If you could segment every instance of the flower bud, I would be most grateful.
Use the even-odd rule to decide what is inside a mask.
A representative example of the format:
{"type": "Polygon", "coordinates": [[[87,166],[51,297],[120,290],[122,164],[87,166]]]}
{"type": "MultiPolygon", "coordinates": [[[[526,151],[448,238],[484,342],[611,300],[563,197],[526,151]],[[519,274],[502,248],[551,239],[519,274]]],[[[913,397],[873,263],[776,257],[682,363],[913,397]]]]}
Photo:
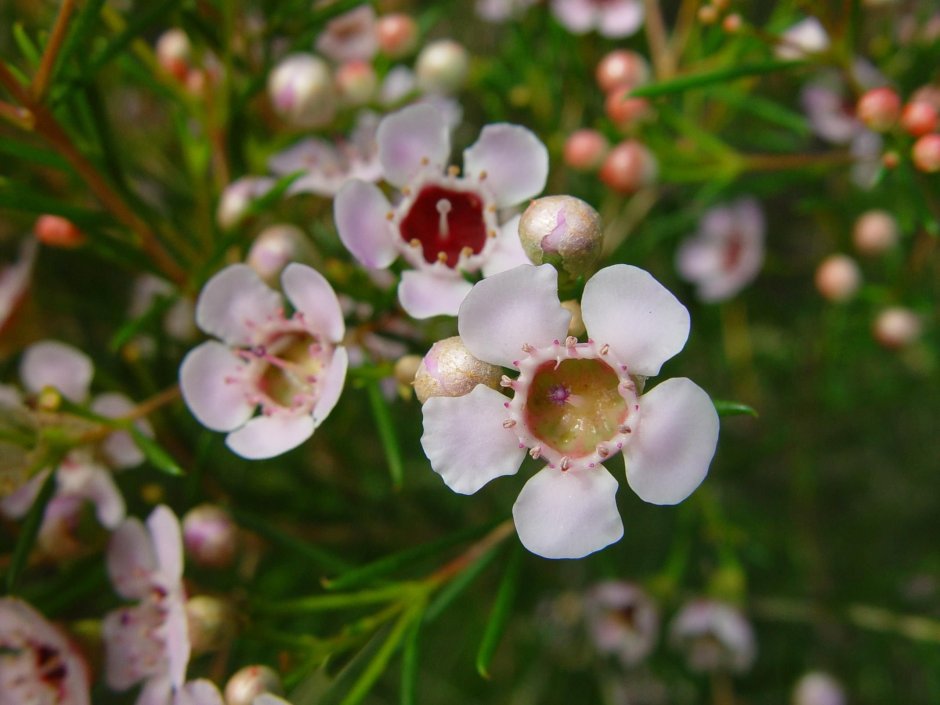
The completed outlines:
{"type": "Polygon", "coordinates": [[[893,216],[884,210],[871,210],[863,214],[856,220],[853,230],[853,243],[856,249],[860,254],[870,256],[877,256],[892,248],[898,242],[898,225],[893,216]]]}
{"type": "Polygon", "coordinates": [[[607,155],[599,174],[601,180],[610,188],[620,193],[629,194],[653,183],[658,175],[658,165],[654,156],[645,146],[634,140],[628,140],[620,143],[607,155]]]}
{"type": "Polygon", "coordinates": [[[226,705],[252,705],[255,698],[263,693],[284,694],[280,679],[277,673],[267,666],[261,665],[252,665],[241,669],[231,676],[224,689],[224,696],[226,705]]]}
{"type": "Polygon", "coordinates": [[[860,287],[862,278],[860,270],[854,259],[842,254],[835,254],[826,258],[818,267],[815,274],[815,284],[818,291],[825,298],[834,302],[844,302],[852,298],[857,292],[860,287]]]}
{"type": "Polygon", "coordinates": [[[417,398],[422,404],[430,398],[436,396],[456,397],[468,394],[479,384],[483,384],[494,389],[498,389],[501,376],[501,369],[491,364],[480,361],[469,352],[458,335],[435,343],[423,359],[415,374],[413,384],[417,398]]]}
{"type": "Polygon", "coordinates": [[[736,13],[731,13],[724,18],[722,22],[722,29],[729,34],[735,34],[741,29],[742,21],[740,14],[736,13]]]}
{"type": "Polygon", "coordinates": [[[238,529],[228,512],[217,505],[203,504],[192,509],[184,516],[182,524],[183,538],[187,556],[197,564],[205,567],[222,568],[231,564],[235,556],[238,540],[238,529]]]}
{"type": "Polygon", "coordinates": [[[284,59],[272,70],[268,80],[268,92],[275,112],[293,126],[307,128],[322,126],[330,121],[335,116],[336,100],[332,79],[328,65],[320,58],[311,54],[291,54],[284,59]]]}
{"type": "Polygon", "coordinates": [[[580,129],[570,134],[564,145],[563,157],[566,164],[575,170],[584,171],[590,171],[599,168],[609,148],[609,144],[606,138],[600,132],[590,129],[580,129]]]}
{"type": "Polygon", "coordinates": [[[246,260],[248,265],[269,285],[274,285],[278,282],[282,271],[290,262],[297,260],[305,240],[304,233],[296,226],[289,224],[276,224],[266,228],[257,235],[250,249],[246,260]]]}
{"type": "Polygon", "coordinates": [[[392,13],[379,18],[376,29],[379,48],[383,53],[391,58],[400,58],[409,54],[416,48],[418,37],[418,27],[416,22],[411,16],[401,13],[392,13]]]}
{"type": "Polygon", "coordinates": [[[650,109],[649,103],[646,99],[630,97],[631,88],[624,86],[612,90],[607,96],[605,103],[605,114],[620,128],[626,128],[637,123],[649,115],[650,109]]]}
{"type": "Polygon", "coordinates": [[[422,363],[422,358],[418,355],[410,354],[403,356],[396,361],[393,372],[396,382],[400,385],[410,387],[414,382],[417,373],[422,363]]]}
{"type": "Polygon", "coordinates": [[[867,91],[862,95],[857,104],[856,110],[858,118],[870,129],[880,132],[886,132],[897,122],[901,111],[901,101],[896,91],[885,86],[867,91]]]}
{"type": "Polygon", "coordinates": [[[801,677],[794,688],[792,700],[793,705],[846,705],[846,697],[840,684],[831,676],[822,672],[810,672],[801,677]]]}
{"type": "Polygon", "coordinates": [[[376,93],[378,82],[377,76],[371,63],[359,60],[345,63],[337,69],[335,78],[338,91],[343,100],[348,104],[358,106],[370,102],[376,93]]]}
{"type": "Polygon", "coordinates": [[[630,50],[618,49],[607,53],[599,63],[595,72],[597,83],[603,92],[608,93],[616,88],[623,87],[633,88],[644,84],[649,80],[650,72],[648,63],[644,57],[638,53],[630,50]]]}
{"type": "Polygon", "coordinates": [[[519,237],[525,253],[535,265],[548,263],[574,278],[592,273],[600,259],[603,239],[600,215],[592,206],[577,198],[565,195],[543,197],[532,201],[522,216],[519,225],[519,237]]]}
{"type": "Polygon", "coordinates": [[[155,52],[158,65],[167,73],[171,75],[181,82],[185,80],[189,71],[191,59],[191,45],[187,34],[179,28],[173,28],[162,33],[156,43],[155,52]]]}
{"type": "Polygon", "coordinates": [[[928,134],[919,138],[915,143],[912,150],[912,158],[915,166],[918,170],[929,173],[934,173],[940,170],[940,134],[928,134]]]}
{"type": "Polygon", "coordinates": [[[247,176],[238,179],[226,186],[220,197],[216,212],[216,219],[219,226],[224,229],[229,229],[239,224],[245,217],[252,202],[267,193],[275,184],[274,179],[266,177],[253,177],[247,176]]]}
{"type": "Polygon", "coordinates": [[[69,249],[81,246],[85,241],[85,236],[73,223],[65,218],[55,215],[47,214],[39,217],[34,225],[34,232],[37,239],[42,243],[48,246],[69,249]]]}
{"type": "Polygon", "coordinates": [[[586,328],[583,320],[581,306],[578,300],[573,299],[561,302],[561,306],[571,314],[571,317],[568,328],[567,335],[578,338],[586,333],[586,328]]]}
{"type": "Polygon", "coordinates": [[[191,647],[195,653],[205,653],[221,649],[234,637],[235,627],[235,615],[232,605],[226,601],[209,595],[200,595],[188,599],[185,606],[191,647]]]}
{"type": "Polygon", "coordinates": [[[872,331],[877,342],[888,349],[901,349],[916,341],[921,336],[923,325],[921,318],[909,309],[902,307],[890,307],[880,312],[874,321],[872,331]]]}
{"type": "Polygon", "coordinates": [[[713,5],[703,5],[698,9],[697,16],[700,22],[705,25],[710,25],[716,23],[719,17],[719,10],[713,5]]]}
{"type": "Polygon", "coordinates": [[[465,48],[460,44],[452,40],[445,39],[432,42],[424,47],[417,58],[415,66],[418,87],[422,92],[439,93],[453,93],[460,89],[463,85],[469,69],[469,57],[465,48]]]}
{"type": "Polygon", "coordinates": [[[938,124],[938,113],[936,108],[927,101],[919,100],[913,100],[906,104],[901,115],[900,122],[902,128],[912,136],[919,137],[933,132],[938,124]]]}

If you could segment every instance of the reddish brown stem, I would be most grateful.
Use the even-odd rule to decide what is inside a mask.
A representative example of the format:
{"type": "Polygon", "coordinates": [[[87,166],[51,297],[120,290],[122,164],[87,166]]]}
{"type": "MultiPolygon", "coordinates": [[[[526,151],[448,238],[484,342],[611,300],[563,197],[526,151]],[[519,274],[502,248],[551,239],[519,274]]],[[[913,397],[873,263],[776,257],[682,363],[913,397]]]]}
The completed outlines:
{"type": "Polygon", "coordinates": [[[74,0],[63,0],[49,39],[46,45],[38,68],[31,85],[31,92],[33,100],[38,103],[42,101],[48,88],[49,81],[66,34],[69,19],[74,8],[74,0]]]}

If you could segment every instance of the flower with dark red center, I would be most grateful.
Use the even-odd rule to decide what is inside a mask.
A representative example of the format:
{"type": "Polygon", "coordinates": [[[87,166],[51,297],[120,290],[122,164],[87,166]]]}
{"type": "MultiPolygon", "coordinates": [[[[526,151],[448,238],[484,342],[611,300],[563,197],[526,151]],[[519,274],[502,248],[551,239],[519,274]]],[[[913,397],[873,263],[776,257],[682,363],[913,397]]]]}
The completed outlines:
{"type": "Polygon", "coordinates": [[[487,125],[476,143],[465,151],[463,176],[455,166],[445,170],[450,153],[449,129],[443,116],[434,106],[413,105],[383,119],[377,132],[378,151],[386,182],[401,189],[401,198],[394,208],[378,186],[356,179],[347,182],[336,196],[333,210],[340,239],[364,266],[383,269],[401,255],[414,269],[404,273],[398,292],[403,309],[418,319],[441,314],[454,315],[471,286],[462,273],[490,275],[527,262],[518,239],[518,217],[500,226],[497,220],[497,209],[515,205],[538,194],[545,185],[548,168],[547,150],[534,134],[522,126],[506,124],[487,125]]]}

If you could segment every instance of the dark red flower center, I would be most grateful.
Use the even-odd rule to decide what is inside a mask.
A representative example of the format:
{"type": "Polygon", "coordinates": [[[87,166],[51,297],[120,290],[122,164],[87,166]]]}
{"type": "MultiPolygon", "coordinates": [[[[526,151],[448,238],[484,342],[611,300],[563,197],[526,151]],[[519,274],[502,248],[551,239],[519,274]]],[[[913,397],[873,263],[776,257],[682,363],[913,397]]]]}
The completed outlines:
{"type": "Polygon", "coordinates": [[[455,268],[462,251],[468,249],[468,254],[478,254],[484,247],[487,235],[484,217],[484,202],[477,193],[451,190],[438,186],[425,186],[417,196],[411,208],[400,224],[400,232],[403,239],[409,243],[416,241],[420,243],[425,261],[431,263],[442,261],[449,267],[455,268]]]}

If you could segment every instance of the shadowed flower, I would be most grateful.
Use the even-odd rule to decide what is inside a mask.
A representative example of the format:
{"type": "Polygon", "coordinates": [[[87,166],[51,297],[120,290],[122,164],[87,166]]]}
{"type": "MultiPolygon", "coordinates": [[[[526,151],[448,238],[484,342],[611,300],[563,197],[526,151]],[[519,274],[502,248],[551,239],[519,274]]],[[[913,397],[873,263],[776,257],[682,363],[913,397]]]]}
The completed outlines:
{"type": "Polygon", "coordinates": [[[743,672],[750,668],[756,656],[756,644],[752,627],[742,612],[731,604],[705,599],[699,599],[685,605],[675,617],[670,628],[670,640],[673,646],[685,654],[690,668],[695,671],[724,671],[743,672]]]}
{"type": "Polygon", "coordinates": [[[316,41],[316,50],[336,62],[345,62],[359,60],[367,61],[372,59],[379,49],[376,28],[376,15],[372,5],[364,4],[331,20],[316,41]]]}
{"type": "Polygon", "coordinates": [[[186,404],[201,423],[212,430],[228,432],[225,444],[241,457],[256,459],[274,457],[305,442],[335,406],[343,387],[348,363],[346,349],[339,344],[346,330],[338,299],[326,279],[312,268],[296,263],[286,266],[281,277],[284,293],[296,312],[287,318],[280,295],[266,286],[250,266],[242,264],[231,265],[211,278],[200,294],[196,312],[197,326],[222,340],[205,342],[187,354],[180,368],[181,391],[186,404]]]}
{"type": "Polygon", "coordinates": [[[657,375],[662,364],[681,350],[689,334],[689,315],[684,306],[646,271],[623,264],[600,269],[585,285],[581,306],[588,342],[566,336],[571,313],[557,301],[557,272],[550,265],[525,265],[477,283],[460,308],[457,327],[464,344],[479,360],[519,371],[518,378],[503,377],[502,385],[513,392],[512,398],[481,384],[463,397],[432,397],[423,405],[424,431],[421,442],[433,468],[453,491],[471,495],[495,477],[517,473],[526,452],[548,465],[526,482],[512,510],[520,541],[532,552],[548,558],[580,558],[621,539],[623,527],[615,499],[618,483],[602,464],[621,453],[626,459],[627,483],[643,500],[657,504],[675,504],[686,498],[704,479],[718,441],[718,416],[708,394],[685,377],[667,380],[641,396],[645,377],[657,375]]]}
{"type": "Polygon", "coordinates": [[[635,34],[642,25],[644,17],[644,7],[641,0],[551,0],[551,9],[557,19],[566,29],[575,34],[584,34],[595,29],[602,35],[609,38],[619,38],[635,34]]]}
{"type": "Polygon", "coordinates": [[[656,645],[659,629],[659,616],[654,602],[639,586],[625,581],[607,581],[596,585],[585,595],[585,609],[588,631],[598,652],[615,655],[626,666],[637,664],[649,655],[656,645]]]}

